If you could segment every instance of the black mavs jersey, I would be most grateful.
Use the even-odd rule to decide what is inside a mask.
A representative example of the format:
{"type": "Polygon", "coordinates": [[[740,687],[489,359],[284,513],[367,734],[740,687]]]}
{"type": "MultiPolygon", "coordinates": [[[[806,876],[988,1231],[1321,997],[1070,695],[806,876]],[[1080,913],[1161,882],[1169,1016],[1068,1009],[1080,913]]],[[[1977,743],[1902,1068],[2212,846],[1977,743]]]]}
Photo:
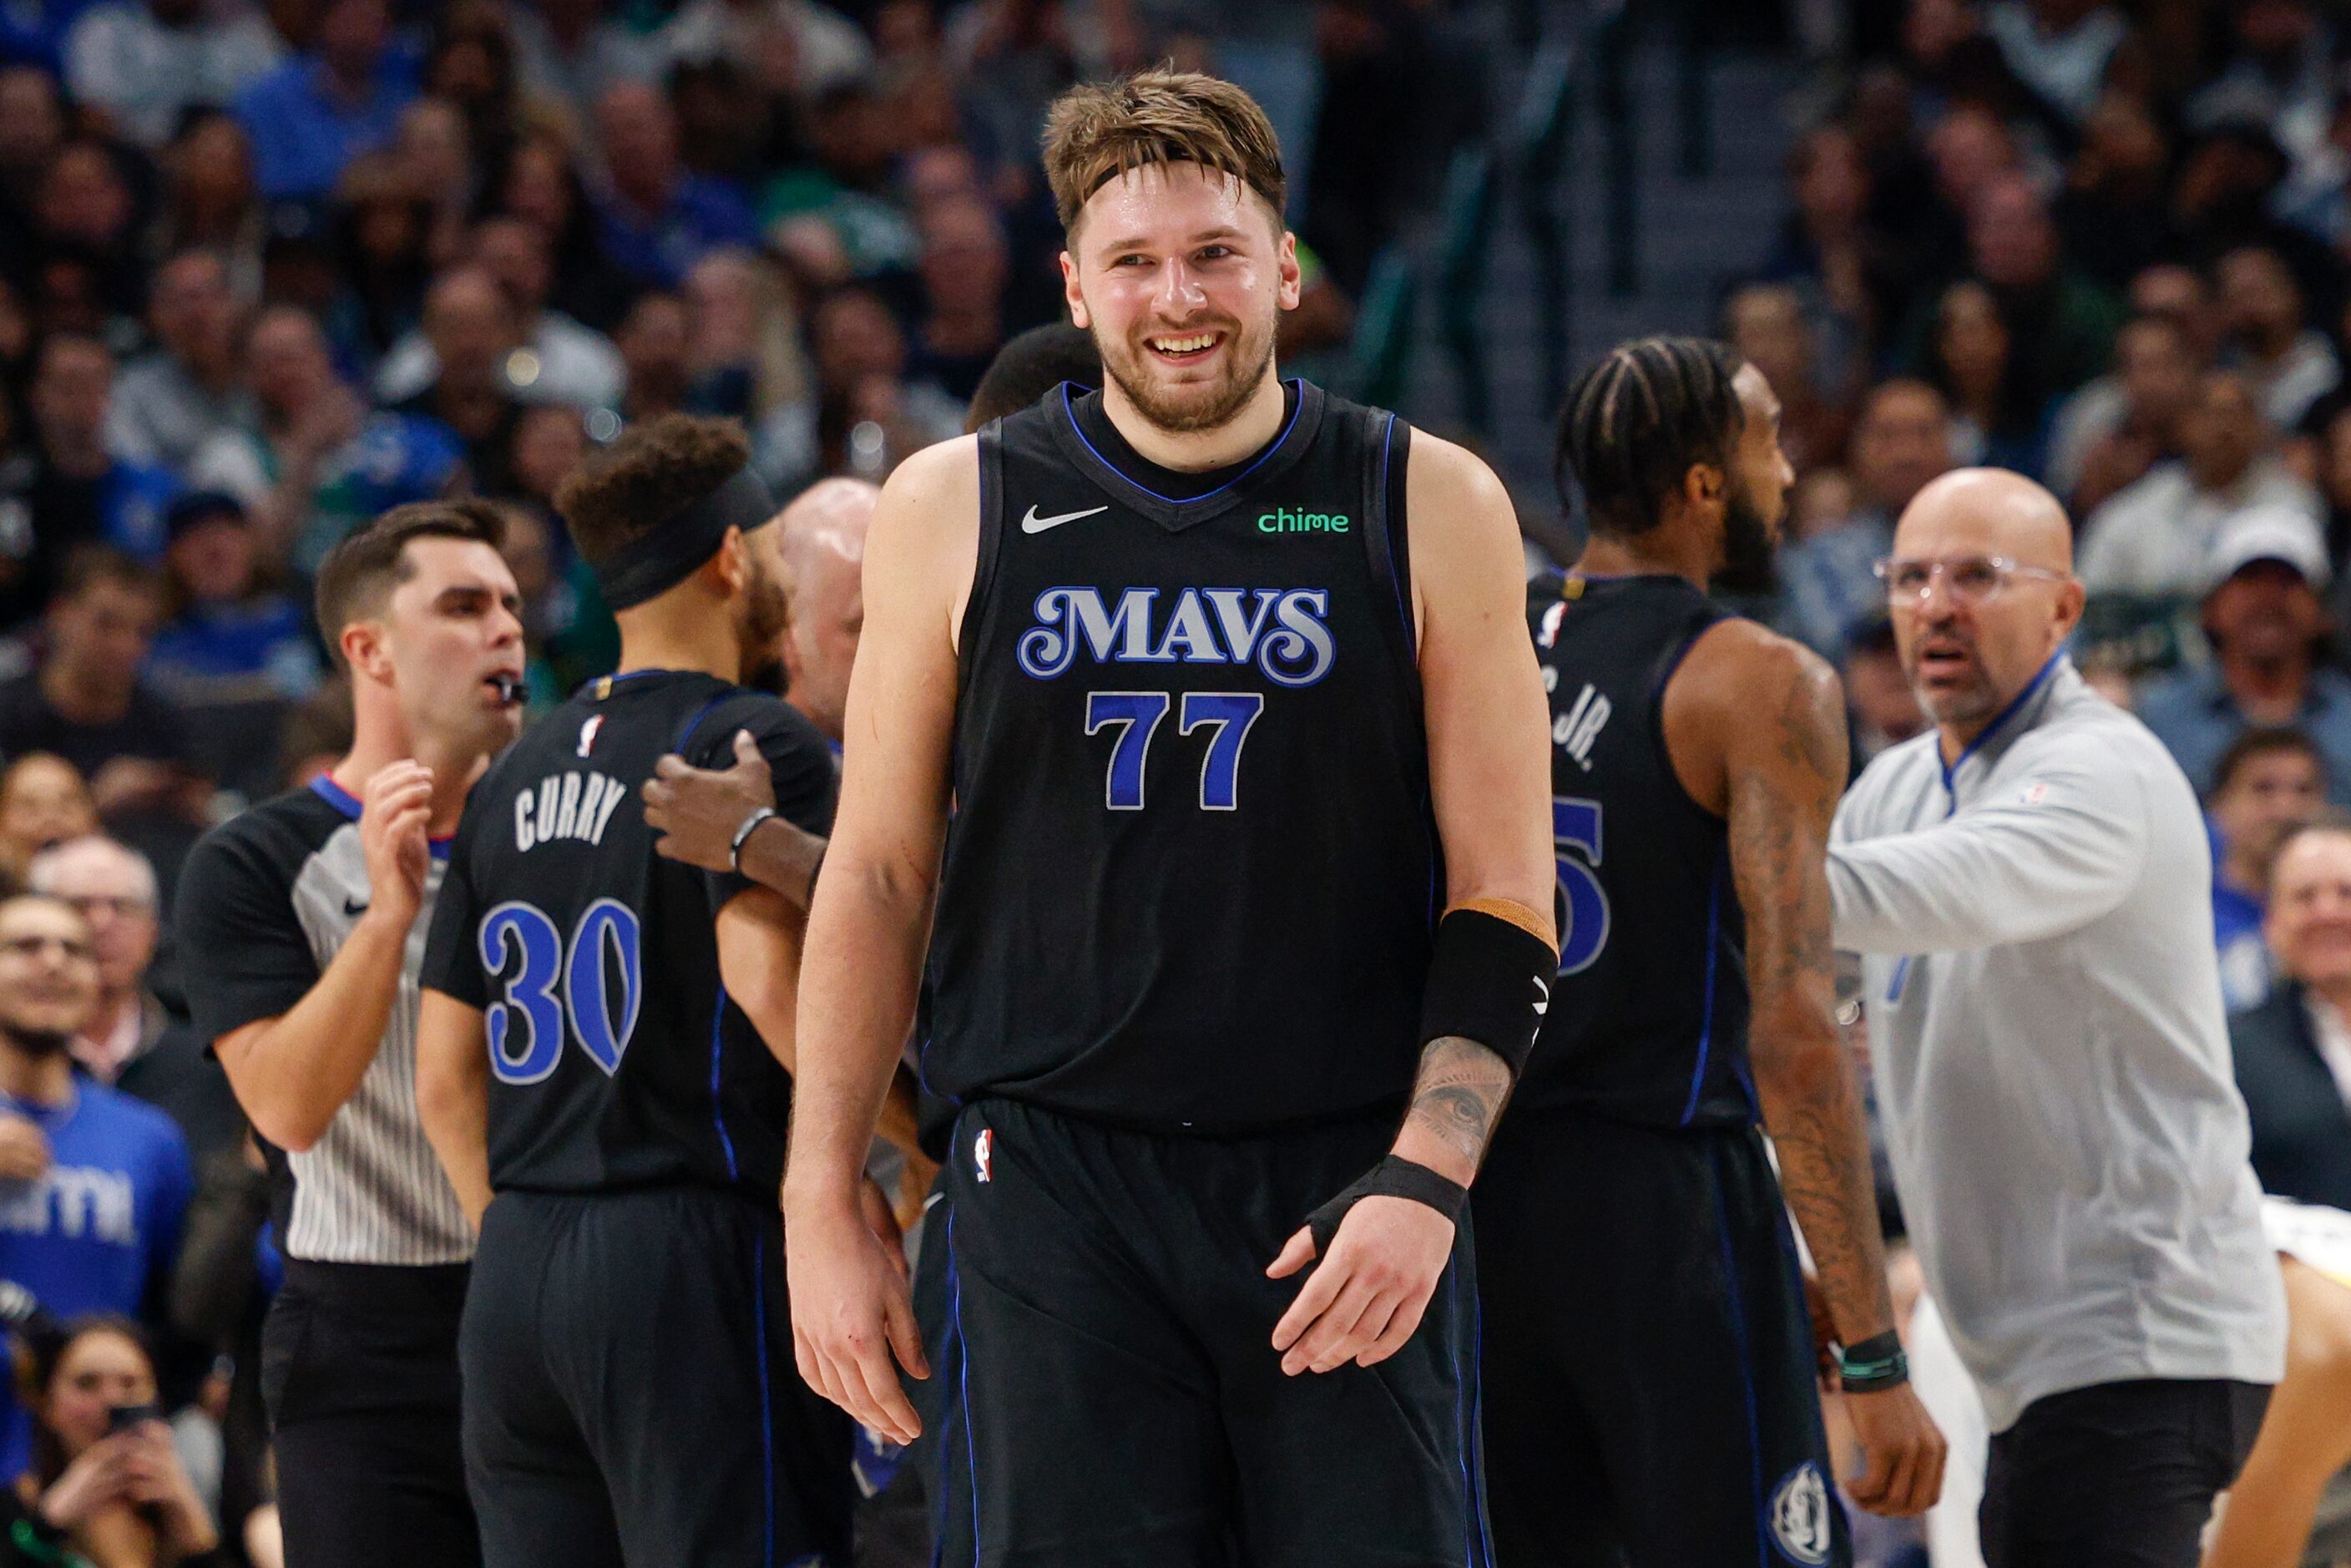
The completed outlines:
{"type": "Polygon", "coordinates": [[[1244,1132],[1322,1120],[1402,1101],[1416,1070],[1418,1014],[1440,875],[1430,815],[1402,503],[1408,426],[1292,382],[1283,429],[1268,447],[1187,499],[1111,439],[1096,397],[1069,386],[981,432],[981,522],[977,572],[961,632],[952,819],[929,965],[925,1084],[961,1102],[991,1094],[1146,1130],[1244,1132]]]}
{"type": "Polygon", "coordinates": [[[1747,1065],[1748,1000],[1742,918],[1729,864],[1727,823],[1689,799],[1672,768],[1662,729],[1665,685],[1695,639],[1728,613],[1678,576],[1570,578],[1558,591],[1537,591],[1531,612],[1552,717],[1553,823],[1560,877],[1569,912],[1560,970],[1533,1056],[1514,1093],[1515,1110],[1576,1109],[1651,1126],[1744,1125],[1757,1115],[1747,1065]]]}
{"type": "Polygon", "coordinates": [[[828,831],[835,782],[827,748],[812,725],[784,704],[699,673],[649,671],[596,680],[527,732],[487,772],[471,794],[452,852],[426,954],[423,984],[486,1010],[492,1073],[488,1123],[489,1173],[495,1189],[581,1193],[673,1184],[742,1185],[771,1197],[780,1182],[789,1079],[721,985],[713,921],[718,909],[750,883],[656,856],[640,791],[660,757],[674,749],[697,767],[729,767],[733,733],[747,727],[770,764],[780,814],[816,832],[828,831]]]}

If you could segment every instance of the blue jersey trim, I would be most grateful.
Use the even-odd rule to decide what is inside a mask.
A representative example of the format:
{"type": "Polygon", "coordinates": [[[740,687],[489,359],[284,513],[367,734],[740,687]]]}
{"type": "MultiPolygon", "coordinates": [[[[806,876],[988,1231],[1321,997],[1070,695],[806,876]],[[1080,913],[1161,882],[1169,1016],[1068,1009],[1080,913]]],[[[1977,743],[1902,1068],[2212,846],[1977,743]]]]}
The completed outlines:
{"type": "MultiPolygon", "coordinates": [[[[358,822],[362,815],[362,802],[335,782],[329,774],[321,771],[309,784],[311,790],[351,821],[358,822]]],[[[454,835],[428,839],[428,850],[433,858],[444,861],[449,858],[454,835]]]]}
{"type": "Polygon", "coordinates": [[[1750,1467],[1759,1568],[1770,1568],[1769,1528],[1766,1519],[1763,1473],[1755,1378],[1744,1304],[1731,1238],[1728,1190],[1722,1176],[1720,1150],[1718,1146],[1712,1156],[1717,1191],[1718,1220],[1726,1288],[1740,1364],[1750,1448],[1750,1467]]]}
{"type": "MultiPolygon", "coordinates": [[[[1948,765],[1942,764],[1938,748],[1937,758],[1947,800],[1945,821],[1956,813],[1956,774],[1960,768],[1998,733],[2044,686],[2065,653],[2062,648],[2046,661],[2033,677],[1964,748],[1957,758],[1948,765]]],[[[1890,973],[1886,999],[1890,1004],[1899,1001],[1912,957],[1905,956],[1897,958],[1890,973]]]]}
{"type": "Polygon", "coordinates": [[[1299,386],[1299,396],[1277,438],[1249,466],[1215,489],[1196,497],[1176,497],[1163,496],[1134,479],[1092,444],[1075,417],[1071,388],[1074,383],[1064,382],[1061,387],[1065,415],[1077,440],[1110,472],[1142,495],[1169,506],[1193,506],[1217,497],[1238,486],[1285,446],[1306,403],[1302,383],[1292,382],[1285,384],[1299,386]]]}
{"type": "Polygon", "coordinates": [[[1446,1269],[1448,1354],[1454,1375],[1456,1400],[1455,1432],[1463,1486],[1465,1562],[1468,1568],[1488,1568],[1479,1548],[1478,1489],[1473,1475],[1468,1422],[1473,1406],[1460,1358],[1460,1305],[1458,1246],[1446,1269]]]}
{"type": "Polygon", "coordinates": [[[1391,484],[1390,473],[1393,436],[1397,416],[1390,413],[1384,427],[1382,446],[1380,502],[1386,518],[1385,545],[1389,559],[1389,579],[1408,649],[1412,649],[1416,665],[1418,658],[1417,629],[1402,592],[1401,575],[1396,570],[1396,517],[1385,505],[1391,484]]]}
{"type": "Polygon", "coordinates": [[[1687,1127],[1694,1118],[1700,1099],[1710,1054],[1711,1035],[1715,1014],[1719,941],[1719,911],[1724,860],[1719,858],[1714,876],[1709,881],[1707,945],[1706,976],[1703,997],[1703,1019],[1688,1097],[1679,1124],[1687,1127]]]}
{"type": "Polygon", "coordinates": [[[757,1348],[765,1520],[763,1537],[763,1559],[768,1568],[774,1568],[777,1518],[775,1486],[775,1460],[765,1287],[764,1249],[756,1231],[752,1239],[754,1273],[754,1338],[757,1348]]]}
{"type": "Polygon", "coordinates": [[[952,1321],[958,1346],[958,1408],[962,1416],[966,1440],[967,1476],[971,1494],[974,1568],[980,1568],[982,1560],[978,1488],[974,1432],[970,1416],[971,1404],[968,1389],[969,1343],[962,1326],[960,1278],[954,1239],[956,1211],[950,1207],[947,1223],[948,1264],[952,1321]]]}
{"type": "Polygon", "coordinates": [[[1483,1490],[1482,1339],[1482,1301],[1474,1288],[1470,1293],[1472,1336],[1469,1459],[1479,1481],[1478,1495],[1474,1500],[1475,1520],[1482,1549],[1481,1568],[1492,1568],[1496,1561],[1490,1532],[1490,1524],[1483,1490]]]}
{"type": "Polygon", "coordinates": [[[722,1061],[723,1019],[729,1000],[723,982],[716,991],[712,1027],[710,1087],[714,1122],[730,1180],[740,1179],[735,1148],[726,1125],[723,1110],[721,1070],[722,1061]]]}
{"type": "Polygon", "coordinates": [[[1947,816],[1956,809],[1955,776],[1959,768],[1995,737],[2004,727],[2046,684],[2064,653],[2062,648],[2049,658],[2032,678],[1990,722],[1950,764],[1941,767],[1941,777],[1949,802],[1947,816]]]}

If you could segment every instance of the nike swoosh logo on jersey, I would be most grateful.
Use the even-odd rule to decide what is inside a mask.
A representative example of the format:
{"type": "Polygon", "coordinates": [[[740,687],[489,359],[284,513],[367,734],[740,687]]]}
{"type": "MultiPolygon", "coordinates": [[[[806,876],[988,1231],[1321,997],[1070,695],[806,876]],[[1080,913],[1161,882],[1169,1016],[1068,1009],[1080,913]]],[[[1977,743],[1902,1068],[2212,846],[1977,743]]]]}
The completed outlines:
{"type": "Polygon", "coordinates": [[[1021,528],[1024,533],[1032,534],[1040,533],[1061,524],[1092,516],[1108,510],[1106,505],[1046,517],[1039,517],[1036,507],[1032,504],[1021,522],[1021,528]]]}
{"type": "Polygon", "coordinates": [[[344,902],[344,913],[347,918],[355,918],[365,914],[370,905],[366,903],[359,902],[347,898],[344,902]]]}

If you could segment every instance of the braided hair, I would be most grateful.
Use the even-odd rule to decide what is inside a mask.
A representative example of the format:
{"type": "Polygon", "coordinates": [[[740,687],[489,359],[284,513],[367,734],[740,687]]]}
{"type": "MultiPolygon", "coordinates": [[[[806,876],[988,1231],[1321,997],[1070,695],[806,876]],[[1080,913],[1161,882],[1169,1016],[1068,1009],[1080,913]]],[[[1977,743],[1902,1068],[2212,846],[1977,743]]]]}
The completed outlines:
{"type": "Polygon", "coordinates": [[[1620,344],[1579,378],[1561,411],[1552,470],[1564,505],[1571,500],[1571,477],[1582,486],[1593,532],[1623,538],[1643,534],[1659,523],[1667,497],[1680,491],[1690,465],[1702,463],[1726,466],[1745,420],[1732,381],[1745,361],[1726,344],[1711,339],[1657,336],[1620,344]]]}

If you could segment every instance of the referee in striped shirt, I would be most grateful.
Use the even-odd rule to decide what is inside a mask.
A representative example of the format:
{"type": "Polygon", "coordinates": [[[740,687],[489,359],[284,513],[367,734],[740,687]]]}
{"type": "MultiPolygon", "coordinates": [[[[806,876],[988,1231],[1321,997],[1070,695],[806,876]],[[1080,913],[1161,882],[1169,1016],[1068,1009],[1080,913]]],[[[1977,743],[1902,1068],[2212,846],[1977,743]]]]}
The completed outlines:
{"type": "Polygon", "coordinates": [[[474,778],[518,733],[524,655],[517,587],[499,554],[502,519],[482,503],[452,500],[395,507],[352,535],[323,563],[318,580],[318,622],[352,678],[356,736],[351,752],[311,786],[261,805],[207,834],[186,863],[177,910],[193,1018],[216,1051],[269,1159],[287,1275],[264,1331],[261,1377],[273,1429],[287,1560],[293,1568],[436,1568],[479,1563],[480,1548],[461,1462],[456,1336],[474,1236],[419,1123],[414,1086],[417,974],[447,845],[474,778]]]}

